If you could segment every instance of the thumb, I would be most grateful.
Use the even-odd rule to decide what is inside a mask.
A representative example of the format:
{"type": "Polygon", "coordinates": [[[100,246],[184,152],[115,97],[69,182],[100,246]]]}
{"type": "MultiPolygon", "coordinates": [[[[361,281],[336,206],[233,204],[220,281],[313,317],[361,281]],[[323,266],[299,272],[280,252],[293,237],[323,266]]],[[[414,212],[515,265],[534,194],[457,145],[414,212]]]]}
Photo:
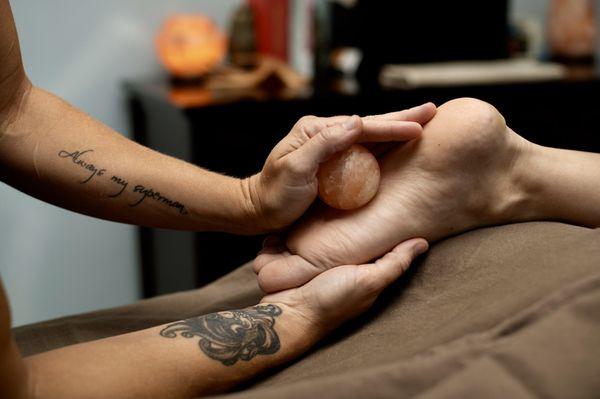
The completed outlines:
{"type": "Polygon", "coordinates": [[[317,134],[311,138],[303,145],[295,151],[288,155],[290,162],[295,166],[295,170],[300,171],[305,175],[317,173],[320,164],[336,153],[344,151],[357,141],[362,132],[363,127],[363,123],[361,118],[355,115],[347,118],[343,123],[332,125],[324,128],[317,134]]]}
{"type": "Polygon", "coordinates": [[[297,255],[292,255],[288,253],[287,256],[281,256],[272,260],[272,261],[261,267],[257,274],[258,284],[262,291],[266,293],[272,293],[301,286],[308,282],[323,271],[301,257],[297,255]]]}
{"type": "Polygon", "coordinates": [[[427,241],[421,238],[415,238],[404,242],[398,245],[391,251],[374,263],[367,266],[372,276],[376,281],[376,285],[379,289],[383,289],[396,280],[407,270],[415,258],[427,251],[428,247],[427,241]]]}

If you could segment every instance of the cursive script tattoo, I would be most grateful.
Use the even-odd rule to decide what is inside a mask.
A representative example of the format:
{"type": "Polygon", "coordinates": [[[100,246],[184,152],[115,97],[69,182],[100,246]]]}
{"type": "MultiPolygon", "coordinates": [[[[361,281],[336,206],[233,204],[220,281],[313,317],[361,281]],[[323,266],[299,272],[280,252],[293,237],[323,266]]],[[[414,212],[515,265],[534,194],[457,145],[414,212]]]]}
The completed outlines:
{"type": "Polygon", "coordinates": [[[184,215],[188,214],[188,213],[184,205],[176,201],[174,201],[164,196],[160,192],[156,192],[151,188],[147,188],[142,185],[136,185],[133,192],[141,194],[140,199],[136,202],[129,205],[134,207],[140,204],[147,198],[151,199],[164,204],[169,207],[174,208],[178,210],[180,214],[184,215]]]}
{"type": "Polygon", "coordinates": [[[200,337],[199,346],[202,352],[209,357],[220,362],[226,366],[232,366],[239,360],[249,361],[257,355],[269,355],[278,352],[280,348],[280,342],[279,337],[274,328],[275,322],[275,317],[279,316],[282,312],[281,308],[273,304],[259,305],[249,309],[227,311],[205,315],[170,324],[161,331],[160,336],[168,338],[176,338],[178,333],[185,338],[200,337]]]}
{"type": "MultiPolygon", "coordinates": [[[[69,159],[76,165],[91,174],[85,180],[78,182],[81,184],[86,184],[96,177],[102,177],[107,173],[107,169],[98,167],[93,163],[83,158],[86,154],[94,152],[93,148],[88,150],[70,152],[62,149],[58,154],[60,158],[69,159]]],[[[185,205],[166,196],[158,192],[151,188],[147,188],[142,185],[135,185],[132,191],[133,194],[140,194],[138,201],[128,205],[135,207],[142,203],[147,197],[170,208],[174,208],[182,215],[187,215],[188,211],[185,205]]],[[[110,181],[118,186],[118,190],[112,194],[106,195],[110,198],[116,198],[120,196],[126,191],[129,186],[129,182],[125,179],[116,175],[112,175],[110,181]]]]}
{"type": "Polygon", "coordinates": [[[85,161],[80,158],[85,154],[95,151],[90,149],[91,150],[78,151],[70,152],[63,150],[59,152],[58,156],[62,158],[71,158],[72,162],[82,168],[91,173],[89,177],[83,181],[79,182],[81,184],[87,184],[90,180],[96,176],[103,176],[107,169],[97,168],[93,163],[85,161]]]}
{"type": "Polygon", "coordinates": [[[128,182],[124,179],[121,178],[117,176],[111,176],[111,181],[121,186],[121,189],[115,194],[107,196],[110,198],[115,198],[121,195],[127,187],[128,186],[128,182]]]}

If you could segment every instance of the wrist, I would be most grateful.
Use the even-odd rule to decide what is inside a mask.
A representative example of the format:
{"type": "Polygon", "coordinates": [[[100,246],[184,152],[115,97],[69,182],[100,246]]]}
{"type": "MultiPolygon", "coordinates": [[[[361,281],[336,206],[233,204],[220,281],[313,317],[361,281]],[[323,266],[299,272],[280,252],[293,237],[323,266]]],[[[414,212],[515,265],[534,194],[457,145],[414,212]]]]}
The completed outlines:
{"type": "Polygon", "coordinates": [[[296,356],[306,351],[325,336],[330,331],[322,324],[322,319],[304,306],[299,302],[290,303],[287,301],[285,303],[274,301],[264,301],[269,297],[265,297],[260,304],[272,304],[277,306],[282,310],[279,332],[282,335],[287,346],[295,353],[292,354],[296,356]]]}
{"type": "Polygon", "coordinates": [[[273,206],[273,199],[266,195],[269,191],[267,187],[269,177],[265,178],[263,172],[261,172],[241,180],[241,184],[247,218],[247,223],[253,230],[255,234],[263,234],[277,231],[287,226],[287,224],[281,221],[281,207],[273,206]]]}
{"type": "Polygon", "coordinates": [[[238,180],[241,194],[241,199],[244,216],[243,224],[254,234],[263,234],[272,230],[268,228],[264,214],[264,212],[260,206],[259,191],[258,187],[260,183],[260,174],[256,174],[249,177],[238,180]]]}

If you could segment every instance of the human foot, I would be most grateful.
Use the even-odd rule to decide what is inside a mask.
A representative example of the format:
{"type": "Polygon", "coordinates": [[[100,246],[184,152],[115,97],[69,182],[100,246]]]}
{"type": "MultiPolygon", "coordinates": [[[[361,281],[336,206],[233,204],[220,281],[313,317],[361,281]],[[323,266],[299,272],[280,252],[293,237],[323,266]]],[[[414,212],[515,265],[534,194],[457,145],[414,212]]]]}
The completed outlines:
{"type": "Polygon", "coordinates": [[[477,227],[510,222],[518,218],[518,210],[526,197],[520,186],[515,169],[521,167],[521,154],[530,144],[507,127],[503,117],[493,106],[478,100],[465,98],[451,101],[440,107],[435,117],[425,126],[422,138],[396,147],[380,158],[381,174],[380,190],[374,199],[363,208],[348,212],[332,209],[321,204],[315,207],[290,233],[284,245],[269,243],[254,263],[261,287],[268,292],[299,286],[329,268],[349,263],[360,264],[381,255],[398,243],[412,237],[423,237],[430,242],[477,227]]]}

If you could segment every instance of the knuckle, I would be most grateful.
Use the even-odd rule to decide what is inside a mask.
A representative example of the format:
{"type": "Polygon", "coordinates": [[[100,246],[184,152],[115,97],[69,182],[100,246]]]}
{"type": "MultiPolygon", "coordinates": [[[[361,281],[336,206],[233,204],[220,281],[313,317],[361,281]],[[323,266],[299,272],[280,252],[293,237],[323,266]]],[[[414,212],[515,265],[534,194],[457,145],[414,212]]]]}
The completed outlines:
{"type": "Polygon", "coordinates": [[[301,118],[297,123],[294,128],[295,131],[299,133],[306,139],[312,137],[317,134],[320,130],[326,127],[321,118],[313,115],[309,115],[301,118]]]}
{"type": "Polygon", "coordinates": [[[294,158],[290,156],[289,156],[282,159],[281,166],[283,169],[289,172],[296,172],[299,168],[298,162],[295,162],[294,158]]]}
{"type": "Polygon", "coordinates": [[[319,118],[313,115],[308,115],[300,118],[296,124],[296,128],[297,127],[305,129],[313,126],[317,123],[319,118]]]}
{"type": "Polygon", "coordinates": [[[264,292],[268,294],[280,291],[288,287],[285,286],[284,269],[284,264],[277,262],[265,266],[257,275],[257,280],[259,288],[264,292]]]}
{"type": "Polygon", "coordinates": [[[307,162],[299,162],[295,157],[289,156],[282,160],[281,166],[283,170],[284,170],[288,173],[293,176],[301,176],[307,173],[309,169],[312,165],[308,165],[307,162]]]}
{"type": "Polygon", "coordinates": [[[268,293],[274,292],[272,281],[272,273],[266,273],[265,270],[262,270],[258,273],[257,278],[258,286],[263,292],[268,293]]]}
{"type": "Polygon", "coordinates": [[[365,271],[359,273],[356,278],[356,283],[359,288],[364,292],[368,294],[378,293],[381,289],[381,285],[379,281],[374,277],[373,273],[369,273],[366,269],[365,271]]]}
{"type": "Polygon", "coordinates": [[[396,252],[392,252],[390,255],[393,257],[392,261],[400,268],[404,271],[409,267],[412,262],[413,258],[413,254],[405,251],[400,253],[396,252]]]}
{"type": "Polygon", "coordinates": [[[346,138],[343,133],[345,131],[343,127],[336,125],[337,126],[332,126],[322,130],[319,135],[315,137],[318,141],[318,145],[323,148],[324,148],[326,153],[330,154],[335,153],[343,149],[344,145],[345,139],[346,138]]]}
{"type": "Polygon", "coordinates": [[[319,136],[323,143],[327,143],[334,142],[340,137],[340,132],[342,128],[338,125],[334,125],[336,126],[331,126],[324,129],[320,132],[319,136]]]}
{"type": "Polygon", "coordinates": [[[401,274],[407,271],[407,270],[410,266],[412,262],[412,256],[408,255],[405,255],[400,257],[397,264],[401,271],[401,274]]]}
{"type": "Polygon", "coordinates": [[[318,119],[318,117],[314,115],[308,115],[304,116],[299,119],[299,123],[309,123],[318,119]]]}
{"type": "Polygon", "coordinates": [[[261,255],[260,255],[256,257],[252,263],[252,268],[255,274],[258,274],[265,264],[264,257],[261,255]]]}

